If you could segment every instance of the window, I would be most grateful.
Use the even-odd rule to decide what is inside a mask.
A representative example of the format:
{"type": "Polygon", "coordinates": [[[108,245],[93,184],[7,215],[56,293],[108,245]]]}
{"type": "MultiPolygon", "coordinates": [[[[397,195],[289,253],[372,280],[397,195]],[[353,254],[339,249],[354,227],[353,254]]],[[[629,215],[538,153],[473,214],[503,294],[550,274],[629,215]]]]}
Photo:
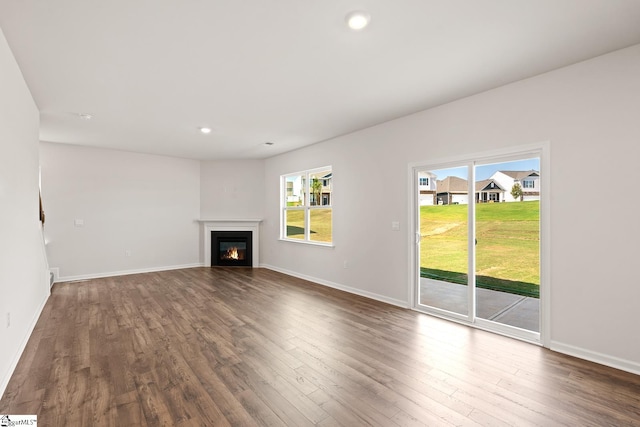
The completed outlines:
{"type": "Polygon", "coordinates": [[[534,188],[534,181],[532,180],[523,180],[523,188],[530,188],[530,189],[534,188]]]}
{"type": "Polygon", "coordinates": [[[282,206],[281,237],[286,240],[323,244],[332,244],[332,169],[330,166],[281,176],[282,200],[282,206]]]}
{"type": "Polygon", "coordinates": [[[423,186],[427,186],[428,184],[428,178],[424,177],[420,177],[419,180],[419,185],[423,186]]]}

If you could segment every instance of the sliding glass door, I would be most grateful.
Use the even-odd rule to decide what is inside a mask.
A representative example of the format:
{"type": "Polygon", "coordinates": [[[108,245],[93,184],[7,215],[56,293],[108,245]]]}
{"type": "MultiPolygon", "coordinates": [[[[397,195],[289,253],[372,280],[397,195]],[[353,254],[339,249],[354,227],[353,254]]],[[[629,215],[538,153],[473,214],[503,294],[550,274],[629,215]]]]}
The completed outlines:
{"type": "Polygon", "coordinates": [[[416,262],[415,305],[417,309],[437,315],[471,323],[481,327],[532,341],[540,341],[540,300],[541,269],[540,254],[540,209],[541,191],[540,154],[535,152],[498,158],[476,159],[458,163],[427,165],[413,168],[413,187],[415,191],[416,262]]]}

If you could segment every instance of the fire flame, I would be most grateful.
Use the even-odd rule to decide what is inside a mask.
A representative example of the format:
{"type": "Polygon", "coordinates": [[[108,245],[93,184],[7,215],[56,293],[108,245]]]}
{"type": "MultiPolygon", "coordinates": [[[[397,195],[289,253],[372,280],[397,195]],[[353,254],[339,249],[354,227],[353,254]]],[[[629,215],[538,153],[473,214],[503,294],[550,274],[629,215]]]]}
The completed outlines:
{"type": "Polygon", "coordinates": [[[224,257],[224,259],[240,260],[239,259],[238,248],[236,247],[232,247],[228,249],[224,257]]]}

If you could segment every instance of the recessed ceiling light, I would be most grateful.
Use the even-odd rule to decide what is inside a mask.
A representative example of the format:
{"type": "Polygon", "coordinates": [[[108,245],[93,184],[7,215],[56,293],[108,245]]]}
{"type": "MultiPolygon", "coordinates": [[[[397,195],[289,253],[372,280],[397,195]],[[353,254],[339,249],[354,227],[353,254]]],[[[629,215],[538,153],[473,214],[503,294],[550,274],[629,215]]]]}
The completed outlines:
{"type": "Polygon", "coordinates": [[[201,133],[206,134],[207,134],[211,133],[212,129],[208,127],[200,127],[199,129],[201,133]]]}
{"type": "Polygon", "coordinates": [[[275,144],[272,142],[265,142],[264,145],[269,146],[271,146],[275,144]]]}
{"type": "Polygon", "coordinates": [[[346,15],[345,19],[348,26],[351,30],[358,31],[363,29],[369,24],[371,17],[367,12],[361,11],[353,11],[346,15]]]}
{"type": "Polygon", "coordinates": [[[83,113],[78,113],[78,117],[81,119],[85,120],[89,120],[92,119],[93,116],[91,114],[83,113]]]}

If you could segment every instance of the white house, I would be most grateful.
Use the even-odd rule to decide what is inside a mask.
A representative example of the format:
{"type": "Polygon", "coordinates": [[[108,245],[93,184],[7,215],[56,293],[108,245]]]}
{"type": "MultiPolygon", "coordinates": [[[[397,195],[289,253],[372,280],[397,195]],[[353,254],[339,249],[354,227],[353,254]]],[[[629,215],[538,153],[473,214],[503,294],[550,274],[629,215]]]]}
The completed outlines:
{"type": "Polygon", "coordinates": [[[497,171],[491,178],[505,190],[504,195],[504,201],[508,202],[519,201],[511,195],[511,189],[516,183],[520,185],[523,191],[522,201],[540,200],[540,179],[539,172],[534,170],[528,171],[497,171]]]}
{"type": "Polygon", "coordinates": [[[286,178],[286,200],[288,204],[294,205],[298,205],[303,203],[303,187],[302,176],[298,175],[294,176],[290,176],[286,178]]]}
{"type": "Polygon", "coordinates": [[[420,206],[426,206],[435,204],[437,186],[436,188],[437,176],[431,172],[427,171],[419,171],[418,176],[419,202],[420,206]]]}

